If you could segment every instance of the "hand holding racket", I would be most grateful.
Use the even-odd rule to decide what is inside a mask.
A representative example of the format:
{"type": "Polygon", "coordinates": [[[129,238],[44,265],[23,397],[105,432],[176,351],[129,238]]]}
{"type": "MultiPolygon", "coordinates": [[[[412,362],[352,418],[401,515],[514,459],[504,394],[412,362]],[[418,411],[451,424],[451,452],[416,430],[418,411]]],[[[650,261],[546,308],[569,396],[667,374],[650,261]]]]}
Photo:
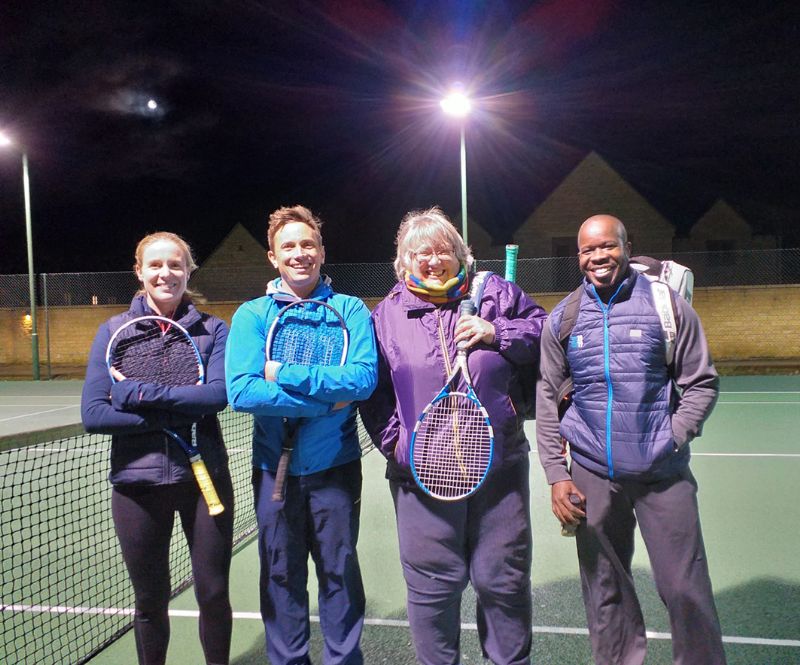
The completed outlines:
{"type": "MultiPolygon", "coordinates": [[[[496,331],[493,324],[477,316],[474,311],[467,311],[462,308],[462,314],[456,326],[455,333],[455,340],[458,348],[462,348],[466,350],[481,342],[488,344],[492,344],[495,340],[496,331]]],[[[472,305],[471,301],[467,301],[472,305]]]]}
{"type": "MultiPolygon", "coordinates": [[[[424,409],[415,426],[410,445],[411,468],[415,480],[421,489],[434,498],[451,501],[468,497],[478,489],[488,473],[493,455],[493,430],[487,413],[474,391],[467,364],[467,350],[464,341],[457,344],[456,362],[442,389],[424,409]],[[455,389],[455,382],[460,373],[463,377],[467,392],[460,392],[455,389]]],[[[464,300],[461,305],[462,316],[474,314],[474,306],[471,300],[464,300]]]]}
{"type": "MultiPolygon", "coordinates": [[[[305,299],[290,303],[279,311],[269,330],[266,347],[265,377],[269,372],[268,367],[275,368],[271,363],[288,363],[306,366],[343,366],[347,356],[349,337],[344,320],[340,313],[324,301],[305,299]]],[[[276,473],[272,499],[276,501],[283,501],[285,494],[285,485],[290,461],[301,419],[284,418],[285,434],[283,446],[276,473]]]]}
{"type": "MultiPolygon", "coordinates": [[[[115,331],[109,342],[106,353],[106,360],[111,378],[115,382],[127,379],[169,386],[184,386],[202,384],[205,379],[205,372],[199,352],[187,330],[177,323],[165,317],[152,315],[132,319],[115,331]]],[[[198,485],[209,508],[209,514],[216,515],[224,511],[208,471],[196,445],[196,424],[192,424],[192,445],[186,442],[175,432],[165,428],[164,432],[179,445],[187,456],[198,485]]]]}

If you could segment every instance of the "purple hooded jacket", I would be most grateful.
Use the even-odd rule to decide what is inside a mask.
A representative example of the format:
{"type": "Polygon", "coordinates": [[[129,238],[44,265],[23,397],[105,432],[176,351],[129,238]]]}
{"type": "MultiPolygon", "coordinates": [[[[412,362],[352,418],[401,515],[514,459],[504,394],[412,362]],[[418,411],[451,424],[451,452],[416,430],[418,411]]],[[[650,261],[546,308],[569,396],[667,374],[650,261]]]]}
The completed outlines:
{"type": "MultiPolygon", "coordinates": [[[[410,292],[403,283],[398,283],[372,313],[379,350],[379,371],[378,386],[371,398],[360,405],[362,419],[373,440],[390,462],[386,475],[391,479],[413,482],[409,462],[410,438],[417,420],[424,408],[440,391],[447,377],[444,356],[439,339],[439,328],[443,330],[451,363],[455,360],[454,332],[459,315],[458,302],[435,305],[410,292]]],[[[537,372],[540,336],[547,314],[517,286],[493,274],[487,280],[479,311],[480,317],[494,324],[496,337],[492,345],[478,344],[469,352],[468,363],[477,395],[488,412],[495,433],[493,470],[509,465],[527,455],[529,446],[523,430],[523,420],[514,405],[521,403],[521,388],[518,378],[521,372],[537,372]]]]}

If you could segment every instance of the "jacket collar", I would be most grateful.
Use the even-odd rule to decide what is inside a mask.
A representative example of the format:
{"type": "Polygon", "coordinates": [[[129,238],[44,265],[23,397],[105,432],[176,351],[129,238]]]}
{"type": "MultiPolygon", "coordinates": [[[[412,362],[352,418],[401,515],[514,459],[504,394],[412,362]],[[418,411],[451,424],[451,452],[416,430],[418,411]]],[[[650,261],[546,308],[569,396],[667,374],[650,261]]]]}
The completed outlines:
{"type": "MultiPolygon", "coordinates": [[[[177,308],[174,320],[186,329],[201,319],[201,315],[190,300],[184,300],[177,308]]],[[[132,301],[129,311],[134,317],[157,315],[147,303],[146,294],[137,294],[132,301]]]]}
{"type": "MultiPolygon", "coordinates": [[[[617,302],[629,299],[635,285],[640,276],[638,272],[629,266],[621,284],[618,284],[614,291],[619,290],[613,301],[617,302]]],[[[596,301],[596,290],[585,276],[583,279],[583,288],[592,301],[596,301]]]]}
{"type": "MultiPolygon", "coordinates": [[[[275,300],[287,304],[296,301],[298,298],[285,290],[282,283],[282,279],[279,277],[270,281],[267,285],[266,295],[271,297],[275,300]]],[[[333,294],[333,290],[331,286],[331,279],[326,275],[321,275],[318,283],[314,289],[307,297],[307,299],[324,300],[330,298],[333,294]]]]}
{"type": "Polygon", "coordinates": [[[439,306],[423,299],[408,289],[404,282],[397,282],[386,297],[392,300],[398,300],[402,308],[406,311],[417,311],[434,310],[439,306]]]}

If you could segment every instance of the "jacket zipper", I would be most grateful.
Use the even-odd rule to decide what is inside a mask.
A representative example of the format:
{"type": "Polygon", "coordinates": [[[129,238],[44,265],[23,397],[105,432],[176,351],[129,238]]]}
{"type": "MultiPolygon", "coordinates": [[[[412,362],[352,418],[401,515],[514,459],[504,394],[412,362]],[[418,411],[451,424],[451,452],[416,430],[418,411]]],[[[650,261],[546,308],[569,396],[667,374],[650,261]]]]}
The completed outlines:
{"type": "Polygon", "coordinates": [[[614,479],[614,472],[612,448],[612,416],[613,388],[610,369],[610,353],[609,322],[608,317],[612,303],[622,288],[623,284],[621,283],[606,305],[602,302],[593,284],[592,291],[601,308],[603,315],[603,348],[604,376],[606,381],[607,387],[606,430],[606,457],[609,479],[614,479]]]}
{"type": "Polygon", "coordinates": [[[440,346],[443,355],[445,367],[445,379],[450,376],[452,369],[449,353],[447,349],[446,339],[440,308],[435,310],[436,313],[438,334],[440,346]]]}

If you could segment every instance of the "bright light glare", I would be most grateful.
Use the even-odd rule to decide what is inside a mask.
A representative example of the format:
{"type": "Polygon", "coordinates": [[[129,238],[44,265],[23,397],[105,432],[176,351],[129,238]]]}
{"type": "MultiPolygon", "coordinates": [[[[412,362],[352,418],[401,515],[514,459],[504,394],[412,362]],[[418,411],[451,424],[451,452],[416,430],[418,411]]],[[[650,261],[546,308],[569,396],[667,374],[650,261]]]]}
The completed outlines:
{"type": "Polygon", "coordinates": [[[5,147],[13,145],[13,141],[6,135],[2,132],[0,132],[0,146],[5,147]]]}
{"type": "Polygon", "coordinates": [[[158,103],[153,99],[149,99],[147,103],[147,108],[151,110],[152,111],[156,110],[158,107],[158,103]]]}
{"type": "Polygon", "coordinates": [[[441,100],[440,104],[443,111],[447,114],[455,117],[462,118],[467,116],[471,109],[471,104],[469,99],[464,95],[460,93],[453,93],[441,100]]]}

